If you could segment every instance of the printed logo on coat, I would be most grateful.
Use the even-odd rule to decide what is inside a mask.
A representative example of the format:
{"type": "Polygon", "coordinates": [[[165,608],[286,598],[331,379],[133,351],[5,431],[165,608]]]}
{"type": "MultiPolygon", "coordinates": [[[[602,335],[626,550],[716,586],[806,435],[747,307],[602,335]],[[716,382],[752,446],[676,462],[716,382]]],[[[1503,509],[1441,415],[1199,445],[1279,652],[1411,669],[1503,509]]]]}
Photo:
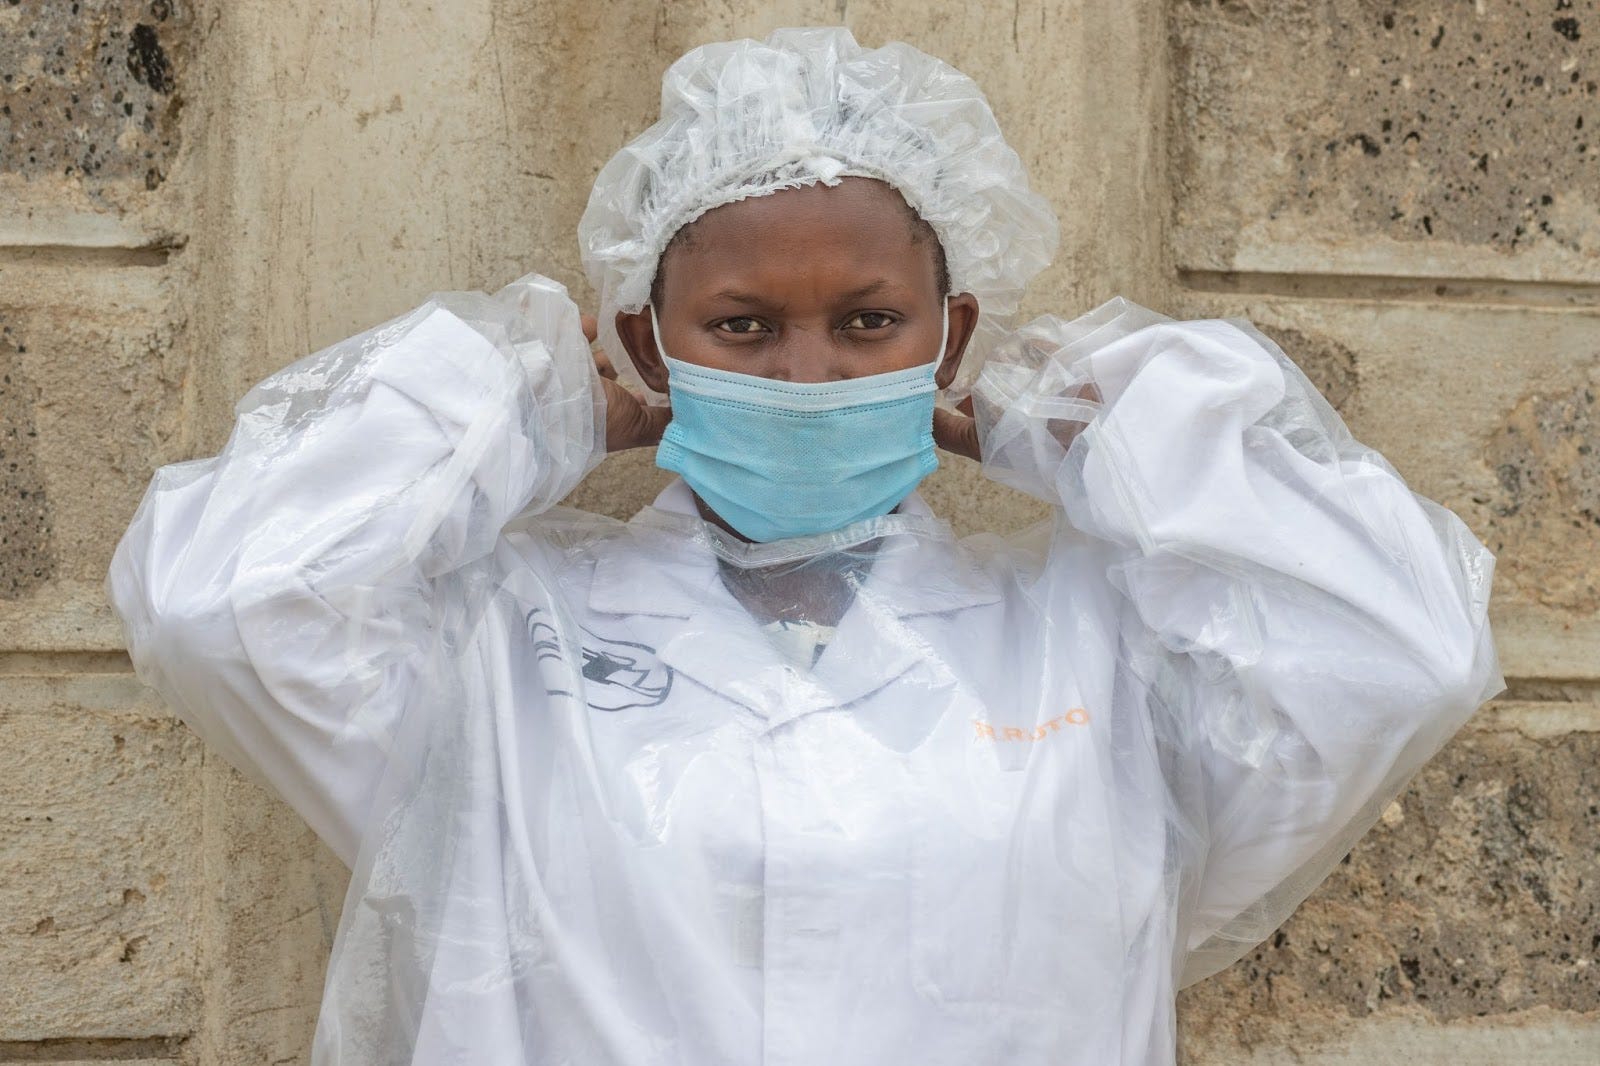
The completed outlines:
{"type": "MultiPolygon", "coordinates": [[[[673,671],[657,657],[655,649],[640,643],[605,638],[581,626],[582,696],[590,709],[611,712],[633,708],[657,706],[665,701],[672,687],[673,671]]],[[[537,661],[566,663],[559,633],[544,608],[537,608],[528,614],[526,623],[537,661]]],[[[578,692],[552,689],[550,694],[577,698],[578,692]]]]}
{"type": "Polygon", "coordinates": [[[975,740],[987,740],[1000,743],[1024,741],[1031,742],[1042,741],[1061,731],[1064,726],[1088,726],[1091,717],[1085,708],[1075,707],[1043,724],[1025,728],[1013,726],[998,726],[980,719],[972,719],[976,732],[975,740]]]}

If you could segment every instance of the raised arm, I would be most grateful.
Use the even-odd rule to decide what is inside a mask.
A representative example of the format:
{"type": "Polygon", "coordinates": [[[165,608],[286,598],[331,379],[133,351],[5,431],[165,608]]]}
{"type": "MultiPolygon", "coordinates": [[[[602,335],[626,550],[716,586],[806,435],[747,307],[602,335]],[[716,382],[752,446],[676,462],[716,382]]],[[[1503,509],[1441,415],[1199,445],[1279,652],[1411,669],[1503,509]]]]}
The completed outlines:
{"type": "Polygon", "coordinates": [[[1124,647],[1152,642],[1171,668],[1145,670],[1158,733],[1177,757],[1173,800],[1196,798],[1198,809],[1168,812],[1203,840],[1203,857],[1186,898],[1191,980],[1226,964],[1271,931],[1326,873],[1377,813],[1480,703],[1502,687],[1485,613],[1494,560],[1452,513],[1413,494],[1380,455],[1358,444],[1298,369],[1271,342],[1243,322],[1171,322],[1120,300],[1071,323],[1046,318],[1028,327],[988,369],[975,392],[985,465],[994,477],[1057,503],[1067,523],[1118,548],[1110,577],[1125,594],[1135,620],[1124,647]]]}
{"type": "Polygon", "coordinates": [[[106,590],[123,626],[135,668],[216,751],[285,798],[347,863],[353,859],[374,783],[421,656],[439,632],[431,591],[437,579],[488,554],[503,524],[516,514],[553,505],[604,455],[604,403],[577,310],[559,284],[531,274],[493,295],[443,292],[404,316],[292,364],[260,383],[238,403],[236,427],[221,455],[159,469],[113,559],[106,590]]]}

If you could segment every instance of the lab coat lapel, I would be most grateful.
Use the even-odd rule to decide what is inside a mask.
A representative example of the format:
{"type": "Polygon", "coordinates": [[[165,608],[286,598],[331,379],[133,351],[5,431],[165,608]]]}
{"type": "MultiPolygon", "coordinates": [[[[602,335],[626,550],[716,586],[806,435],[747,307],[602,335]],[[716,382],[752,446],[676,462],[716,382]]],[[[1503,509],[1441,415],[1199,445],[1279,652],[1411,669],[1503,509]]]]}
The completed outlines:
{"type": "MultiPolygon", "coordinates": [[[[644,528],[625,550],[604,553],[597,559],[589,597],[591,609],[608,613],[677,619],[656,652],[663,662],[688,679],[762,716],[768,730],[814,711],[846,708],[897,680],[926,656],[926,645],[908,621],[918,615],[955,611],[998,601],[998,593],[977,575],[950,537],[930,538],[905,534],[889,537],[826,651],[811,671],[798,670],[785,661],[756,621],[723,585],[715,556],[687,534],[674,535],[670,528],[644,528]]],[[[659,496],[653,509],[699,522],[688,487],[678,480],[659,496]]],[[[925,504],[915,494],[902,505],[901,512],[932,517],[925,504]]]]}
{"type": "MultiPolygon", "coordinates": [[[[842,708],[868,697],[901,678],[910,669],[936,656],[919,627],[920,618],[969,610],[998,602],[999,592],[976,572],[952,536],[932,538],[908,534],[887,538],[829,646],[817,663],[813,673],[842,708]]],[[[901,512],[932,517],[925,504],[915,495],[902,504],[901,512]]]]}
{"type": "Polygon", "coordinates": [[[655,652],[664,664],[688,680],[767,719],[779,707],[814,709],[822,703],[821,693],[790,669],[747,611],[728,592],[719,576],[716,557],[692,536],[699,520],[687,487],[677,480],[658,497],[653,509],[678,518],[676,525],[634,522],[628,536],[597,556],[589,593],[590,610],[631,617],[653,616],[661,620],[661,636],[655,652]]]}

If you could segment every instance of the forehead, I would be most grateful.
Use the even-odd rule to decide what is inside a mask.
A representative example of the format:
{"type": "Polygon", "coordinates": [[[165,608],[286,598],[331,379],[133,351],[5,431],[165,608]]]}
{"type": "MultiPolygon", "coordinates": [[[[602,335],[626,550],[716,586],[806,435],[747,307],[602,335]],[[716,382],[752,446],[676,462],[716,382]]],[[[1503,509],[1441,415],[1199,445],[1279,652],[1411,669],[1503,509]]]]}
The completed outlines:
{"type": "Polygon", "coordinates": [[[885,182],[867,177],[848,176],[831,185],[818,182],[727,203],[707,211],[682,231],[693,238],[703,234],[733,230],[751,225],[771,225],[840,213],[883,218],[889,221],[909,224],[915,222],[916,216],[899,191],[885,182]]]}
{"type": "Polygon", "coordinates": [[[819,183],[722,205],[709,211],[677,233],[662,258],[657,277],[674,289],[718,285],[733,276],[753,276],[779,284],[807,270],[848,271],[872,270],[919,279],[937,272],[932,241],[922,239],[919,220],[898,191],[886,183],[868,178],[846,177],[833,187],[819,183]]]}

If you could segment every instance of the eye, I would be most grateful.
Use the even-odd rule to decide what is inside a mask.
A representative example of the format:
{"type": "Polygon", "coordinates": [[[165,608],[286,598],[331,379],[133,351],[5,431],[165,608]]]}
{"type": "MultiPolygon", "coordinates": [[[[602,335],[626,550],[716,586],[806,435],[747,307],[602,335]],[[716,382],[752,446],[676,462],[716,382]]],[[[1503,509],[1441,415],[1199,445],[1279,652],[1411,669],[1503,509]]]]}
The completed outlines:
{"type": "Polygon", "coordinates": [[[765,331],[765,327],[755,318],[747,316],[737,316],[717,322],[715,328],[721,331],[737,335],[749,335],[765,331]]]}
{"type": "Polygon", "coordinates": [[[875,330],[882,329],[894,324],[896,320],[893,315],[883,312],[867,311],[856,314],[845,323],[844,329],[856,329],[875,330]]]}

